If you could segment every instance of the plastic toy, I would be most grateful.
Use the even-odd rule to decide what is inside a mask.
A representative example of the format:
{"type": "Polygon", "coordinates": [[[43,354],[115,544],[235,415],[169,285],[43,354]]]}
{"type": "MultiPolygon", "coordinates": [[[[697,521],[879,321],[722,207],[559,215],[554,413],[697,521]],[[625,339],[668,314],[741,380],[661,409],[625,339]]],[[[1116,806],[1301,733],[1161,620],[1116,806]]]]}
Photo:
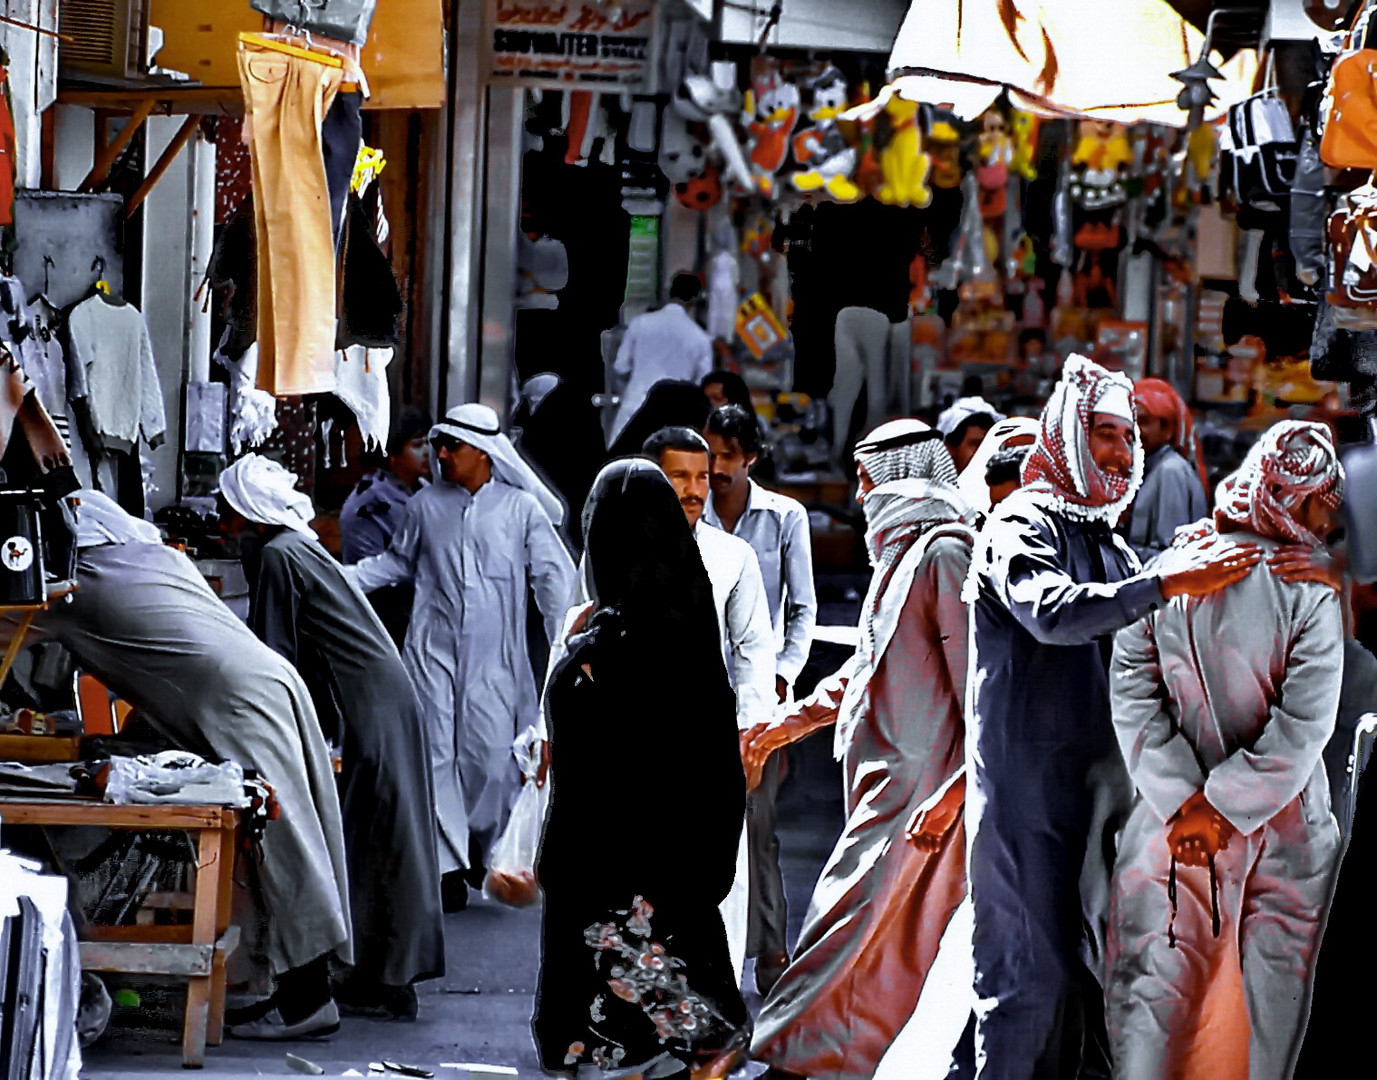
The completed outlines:
{"type": "Polygon", "coordinates": [[[747,127],[752,137],[749,160],[757,191],[768,197],[774,194],[776,183],[775,176],[788,156],[790,138],[798,122],[800,110],[800,95],[797,86],[785,79],[777,69],[761,63],[752,73],[752,92],[747,104],[751,119],[747,127]]]}
{"type": "Polygon", "coordinates": [[[848,147],[835,119],[847,108],[847,89],[844,77],[838,69],[830,66],[809,84],[813,97],[808,115],[813,124],[794,135],[793,156],[802,169],[790,177],[793,187],[802,192],[811,192],[823,189],[838,202],[850,203],[860,198],[861,190],[851,178],[856,168],[858,156],[856,149],[848,147]]]}
{"type": "Polygon", "coordinates": [[[996,108],[990,108],[981,117],[982,130],[977,140],[978,160],[975,172],[980,191],[980,215],[987,220],[1002,217],[1007,209],[1009,167],[1013,159],[1014,147],[1008,132],[1008,125],[1003,113],[996,108]]]}
{"type": "Polygon", "coordinates": [[[1010,124],[1013,140],[1012,171],[1023,178],[1029,180],[1035,179],[1037,174],[1037,157],[1041,120],[1033,114],[1019,110],[1013,110],[1010,124]]]}
{"type": "Polygon", "coordinates": [[[931,164],[931,186],[943,189],[952,189],[960,187],[962,179],[960,159],[960,136],[956,128],[948,121],[940,120],[933,124],[927,138],[927,149],[931,164]]]}
{"type": "Polygon", "coordinates": [[[890,205],[925,207],[931,202],[932,193],[926,182],[932,165],[923,151],[921,133],[918,121],[919,104],[904,99],[894,93],[883,106],[890,125],[890,138],[879,158],[884,181],[877,194],[880,201],[890,205]]]}

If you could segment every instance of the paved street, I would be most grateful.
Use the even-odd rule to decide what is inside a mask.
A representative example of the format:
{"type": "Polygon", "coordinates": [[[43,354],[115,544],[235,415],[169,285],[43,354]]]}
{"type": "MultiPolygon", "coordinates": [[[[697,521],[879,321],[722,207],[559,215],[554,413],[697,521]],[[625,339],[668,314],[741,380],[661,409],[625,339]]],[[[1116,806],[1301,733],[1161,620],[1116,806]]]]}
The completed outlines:
{"type": "MultiPolygon", "coordinates": [[[[326,1041],[275,1045],[227,1040],[220,1048],[208,1048],[204,1078],[300,1075],[287,1066],[287,1051],[318,1064],[326,1075],[338,1076],[352,1069],[366,1076],[369,1063],[385,1060],[423,1066],[442,1078],[463,1076],[444,1064],[483,1063],[517,1068],[522,1076],[541,1075],[528,1029],[538,968],[539,910],[511,910],[477,898],[468,911],[446,917],[448,976],[420,987],[421,1013],[416,1023],[392,1023],[346,1018],[340,1032],[326,1041]]],[[[792,758],[790,778],[782,798],[784,868],[790,900],[791,942],[795,940],[815,878],[841,826],[840,769],[831,759],[831,730],[812,736],[792,758]]],[[[138,1012],[118,1009],[107,1037],[87,1051],[84,1076],[97,1080],[127,1080],[154,1075],[182,1075],[178,1027],[182,993],[173,982],[163,987],[140,987],[144,1005],[138,1012]]],[[[752,992],[747,999],[754,1012],[759,1002],[752,992]]],[[[753,991],[753,980],[748,967],[746,987],[753,991]]]]}

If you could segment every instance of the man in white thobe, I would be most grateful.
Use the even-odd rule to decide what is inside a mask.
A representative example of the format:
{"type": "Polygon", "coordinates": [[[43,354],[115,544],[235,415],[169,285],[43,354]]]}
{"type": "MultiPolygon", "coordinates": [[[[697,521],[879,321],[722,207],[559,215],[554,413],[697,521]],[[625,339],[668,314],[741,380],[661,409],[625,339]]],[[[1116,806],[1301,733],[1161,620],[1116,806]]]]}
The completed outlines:
{"type": "Polygon", "coordinates": [[[472,887],[481,887],[487,853],[504,828],[522,781],[512,750],[517,734],[538,721],[538,698],[527,645],[527,593],[533,591],[551,643],[555,640],[575,582],[574,563],[556,531],[564,516],[564,505],[536,476],[501,431],[497,414],[485,405],[472,404],[455,407],[429,433],[436,456],[436,481],[413,496],[387,550],[344,570],[365,593],[388,585],[415,584],[415,602],[402,656],[426,718],[434,772],[443,889],[447,911],[466,905],[465,876],[472,887]]]}
{"type": "Polygon", "coordinates": [[[628,423],[644,403],[651,388],[657,383],[667,380],[698,382],[712,370],[713,351],[711,338],[689,314],[687,307],[699,298],[700,286],[694,274],[676,274],[671,284],[670,300],[663,308],[637,316],[629,322],[612,369],[620,382],[620,404],[607,444],[613,446],[628,423]]]}
{"type": "MultiPolygon", "coordinates": [[[[772,719],[776,700],[775,681],[776,641],[756,554],[748,543],[706,523],[702,517],[709,491],[709,449],[702,436],[688,428],[666,428],[655,434],[643,447],[645,455],[658,463],[674,487],[690,523],[713,588],[725,656],[738,701],[738,727],[743,732],[772,719]]],[[[745,959],[749,909],[749,877],[747,837],[743,829],[734,887],[721,907],[734,969],[740,979],[745,959]]]]}

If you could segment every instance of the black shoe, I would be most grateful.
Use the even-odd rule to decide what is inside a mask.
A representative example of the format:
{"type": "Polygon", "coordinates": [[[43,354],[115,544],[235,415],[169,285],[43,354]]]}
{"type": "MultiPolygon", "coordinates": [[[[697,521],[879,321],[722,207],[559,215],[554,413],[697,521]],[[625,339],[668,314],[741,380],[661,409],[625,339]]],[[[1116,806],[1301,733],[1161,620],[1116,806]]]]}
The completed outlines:
{"type": "Polygon", "coordinates": [[[464,911],[468,904],[468,884],[462,871],[453,871],[443,875],[441,881],[442,909],[444,913],[454,913],[464,911]]]}
{"type": "Polygon", "coordinates": [[[487,874],[486,868],[480,865],[476,865],[462,872],[467,884],[475,891],[481,892],[484,886],[487,874]]]}
{"type": "Polygon", "coordinates": [[[334,996],[341,1014],[393,1021],[414,1021],[418,1013],[418,996],[413,986],[389,986],[384,984],[366,985],[365,980],[354,975],[341,982],[334,984],[334,996]]]}

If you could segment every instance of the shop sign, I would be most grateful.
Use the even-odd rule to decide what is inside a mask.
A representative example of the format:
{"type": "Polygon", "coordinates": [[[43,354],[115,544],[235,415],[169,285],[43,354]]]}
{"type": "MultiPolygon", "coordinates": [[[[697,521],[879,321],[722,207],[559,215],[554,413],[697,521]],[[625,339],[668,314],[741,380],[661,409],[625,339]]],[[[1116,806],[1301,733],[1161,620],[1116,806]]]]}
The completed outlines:
{"type": "Polygon", "coordinates": [[[557,89],[639,88],[646,80],[652,49],[655,0],[621,0],[613,4],[602,0],[489,0],[485,32],[488,51],[488,70],[490,83],[557,89]]]}

